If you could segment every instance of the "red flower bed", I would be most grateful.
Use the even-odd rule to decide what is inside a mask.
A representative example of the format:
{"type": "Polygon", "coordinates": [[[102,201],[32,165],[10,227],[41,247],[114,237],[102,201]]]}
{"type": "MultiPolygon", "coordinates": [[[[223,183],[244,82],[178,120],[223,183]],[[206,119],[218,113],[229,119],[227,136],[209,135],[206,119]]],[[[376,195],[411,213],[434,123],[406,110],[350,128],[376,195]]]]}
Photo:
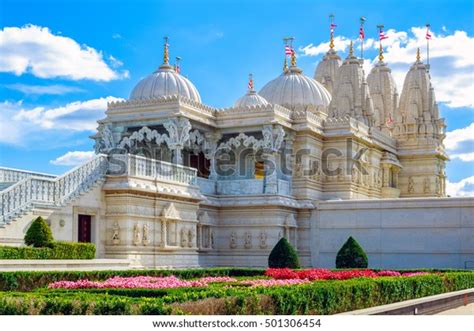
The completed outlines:
{"type": "Polygon", "coordinates": [[[318,280],[344,280],[363,277],[368,278],[372,278],[388,276],[411,276],[429,274],[426,272],[407,273],[403,274],[397,271],[383,270],[378,272],[368,269],[363,269],[332,271],[328,269],[313,269],[295,270],[286,268],[276,269],[270,268],[266,270],[265,275],[274,279],[295,279],[318,280]]]}

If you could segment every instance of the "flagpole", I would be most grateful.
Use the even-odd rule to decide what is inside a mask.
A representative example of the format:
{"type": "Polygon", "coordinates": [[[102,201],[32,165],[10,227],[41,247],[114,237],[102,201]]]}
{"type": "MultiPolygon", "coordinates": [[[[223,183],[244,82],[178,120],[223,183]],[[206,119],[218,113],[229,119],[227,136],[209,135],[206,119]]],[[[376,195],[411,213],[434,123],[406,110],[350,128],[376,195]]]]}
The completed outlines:
{"type": "Polygon", "coordinates": [[[330,25],[330,46],[329,44],[330,49],[333,49],[334,47],[334,33],[333,31],[334,17],[336,17],[332,14],[329,15],[330,25]]]}
{"type": "Polygon", "coordinates": [[[385,25],[377,25],[377,27],[379,30],[379,55],[378,57],[380,62],[384,61],[383,60],[383,54],[382,41],[381,34],[383,30],[384,26],[385,25]]]}
{"type": "Polygon", "coordinates": [[[429,72],[429,42],[430,38],[429,40],[428,35],[430,26],[429,22],[427,25],[426,23],[427,33],[426,39],[427,41],[427,69],[429,72]]]}
{"type": "Polygon", "coordinates": [[[362,34],[361,36],[361,32],[362,30],[363,31],[363,28],[365,20],[366,20],[365,17],[360,17],[360,27],[361,31],[360,32],[359,33],[362,38],[361,39],[361,59],[364,60],[363,54],[364,48],[364,38],[362,34]]]}

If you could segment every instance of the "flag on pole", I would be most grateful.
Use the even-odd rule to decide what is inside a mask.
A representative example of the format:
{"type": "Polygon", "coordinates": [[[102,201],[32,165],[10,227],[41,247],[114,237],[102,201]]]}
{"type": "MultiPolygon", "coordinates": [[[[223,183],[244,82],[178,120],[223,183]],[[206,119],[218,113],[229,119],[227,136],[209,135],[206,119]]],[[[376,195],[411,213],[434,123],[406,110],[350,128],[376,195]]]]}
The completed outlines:
{"type": "Polygon", "coordinates": [[[252,77],[249,77],[248,88],[249,90],[253,90],[254,89],[254,85],[252,77]]]}
{"type": "Polygon", "coordinates": [[[359,38],[362,40],[366,39],[365,38],[365,34],[363,26],[361,25],[359,32],[359,38]]]}
{"type": "Polygon", "coordinates": [[[427,27],[426,34],[426,40],[431,40],[432,36],[430,33],[429,28],[430,27],[427,27]]]}
{"type": "Polygon", "coordinates": [[[175,68],[176,73],[180,74],[180,66],[178,65],[176,65],[175,68]]]}
{"type": "Polygon", "coordinates": [[[285,55],[292,55],[293,51],[292,47],[288,46],[290,45],[285,45],[285,55]]]}
{"type": "Polygon", "coordinates": [[[334,33],[334,29],[338,26],[336,24],[332,23],[330,25],[330,32],[333,33],[334,33]]]}
{"type": "Polygon", "coordinates": [[[381,41],[388,38],[388,35],[387,37],[382,29],[380,29],[379,36],[379,40],[381,41]]]}

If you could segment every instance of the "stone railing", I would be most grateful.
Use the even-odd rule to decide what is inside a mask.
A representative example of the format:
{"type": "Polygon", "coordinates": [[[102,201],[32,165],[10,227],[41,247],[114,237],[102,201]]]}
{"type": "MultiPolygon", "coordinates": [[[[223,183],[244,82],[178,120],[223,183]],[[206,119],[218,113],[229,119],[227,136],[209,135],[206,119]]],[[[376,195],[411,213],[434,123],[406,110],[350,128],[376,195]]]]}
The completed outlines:
{"type": "Polygon", "coordinates": [[[25,211],[34,204],[39,204],[49,206],[60,206],[69,199],[81,192],[86,190],[100,179],[104,178],[107,171],[107,157],[104,155],[98,155],[93,159],[81,165],[58,177],[49,178],[45,177],[39,177],[35,175],[24,178],[6,189],[0,192],[0,224],[5,223],[16,214],[25,211]]]}
{"type": "Polygon", "coordinates": [[[35,172],[28,171],[9,168],[4,167],[0,167],[0,183],[13,183],[18,182],[28,177],[35,176],[35,177],[46,178],[55,178],[56,176],[54,175],[35,172]]]}
{"type": "Polygon", "coordinates": [[[181,183],[191,185],[196,185],[197,170],[193,168],[167,162],[129,154],[123,155],[114,155],[113,157],[115,160],[123,162],[125,173],[116,172],[112,173],[115,175],[127,175],[131,176],[153,178],[159,180],[181,183]]]}

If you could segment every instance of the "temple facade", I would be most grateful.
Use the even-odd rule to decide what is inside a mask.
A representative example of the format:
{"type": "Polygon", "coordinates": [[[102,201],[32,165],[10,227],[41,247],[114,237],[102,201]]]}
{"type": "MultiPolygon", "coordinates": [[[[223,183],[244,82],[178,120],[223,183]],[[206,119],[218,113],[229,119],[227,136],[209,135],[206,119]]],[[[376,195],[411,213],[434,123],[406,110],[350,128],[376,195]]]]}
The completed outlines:
{"type": "Polygon", "coordinates": [[[59,177],[5,168],[0,169],[1,201],[0,244],[21,245],[27,228],[36,215],[42,215],[48,219],[56,239],[94,242],[97,246],[97,257],[129,259],[145,267],[266,266],[269,252],[281,237],[286,237],[296,249],[303,266],[334,267],[336,252],[350,235],[357,239],[368,253],[370,266],[383,268],[446,267],[462,268],[474,260],[474,198],[446,198],[445,164],[448,159],[443,144],[445,125],[439,113],[427,65],[422,62],[418,53],[406,76],[401,94],[397,89],[388,64],[381,58],[366,76],[360,59],[351,50],[343,61],[332,47],[317,66],[313,78],[306,75],[298,66],[294,52],[280,75],[256,91],[251,77],[247,92],[230,108],[218,109],[203,103],[196,86],[169,63],[169,48],[165,42],[163,65],[136,84],[128,100],[110,103],[94,134],[96,158],[59,177]]]}

